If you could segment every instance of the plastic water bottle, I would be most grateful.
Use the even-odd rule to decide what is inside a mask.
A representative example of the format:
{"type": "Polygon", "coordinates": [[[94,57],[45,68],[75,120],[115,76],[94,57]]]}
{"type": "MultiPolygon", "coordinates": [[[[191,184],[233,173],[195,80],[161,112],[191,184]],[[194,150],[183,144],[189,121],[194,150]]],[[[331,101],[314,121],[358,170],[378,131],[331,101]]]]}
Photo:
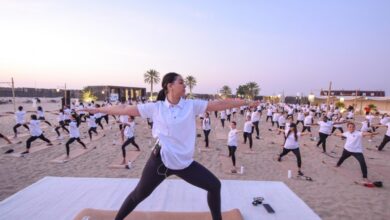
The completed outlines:
{"type": "Polygon", "coordinates": [[[81,219],[84,220],[89,220],[90,218],[90,216],[85,216],[81,219]]]}
{"type": "Polygon", "coordinates": [[[243,174],[244,172],[244,167],[242,165],[240,168],[240,174],[243,174]]]}
{"type": "Polygon", "coordinates": [[[288,170],[288,178],[291,179],[292,178],[292,174],[291,170],[288,170]]]}
{"type": "Polygon", "coordinates": [[[131,169],[132,165],[132,162],[130,161],[128,161],[128,165],[127,163],[129,169],[131,169]]]}

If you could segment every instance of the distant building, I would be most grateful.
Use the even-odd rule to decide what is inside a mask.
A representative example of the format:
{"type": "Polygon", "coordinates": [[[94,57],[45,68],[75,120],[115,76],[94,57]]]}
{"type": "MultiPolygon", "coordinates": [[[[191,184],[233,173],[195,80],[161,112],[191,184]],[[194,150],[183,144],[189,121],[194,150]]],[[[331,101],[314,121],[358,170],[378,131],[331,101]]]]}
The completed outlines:
{"type": "MultiPolygon", "coordinates": [[[[331,90],[330,93],[331,96],[344,96],[348,97],[349,96],[358,96],[375,97],[385,97],[385,91],[375,91],[353,90],[331,90]]],[[[326,90],[321,90],[320,95],[323,96],[328,96],[328,91],[326,90]]]]}
{"type": "Polygon", "coordinates": [[[120,102],[120,100],[139,100],[146,97],[146,88],[138,87],[113,86],[109,85],[104,85],[106,86],[88,86],[83,89],[86,90],[90,90],[94,96],[95,95],[98,99],[99,100],[109,100],[113,98],[117,98],[120,102]]]}
{"type": "MultiPolygon", "coordinates": [[[[23,87],[21,88],[15,88],[15,97],[32,97],[49,98],[62,97],[64,94],[64,90],[53,89],[35,88],[31,88],[23,87]]],[[[0,97],[11,97],[13,96],[12,91],[12,89],[8,87],[0,87],[0,97]]],[[[79,98],[81,94],[81,90],[67,90],[67,95],[71,98],[79,98]]]]}

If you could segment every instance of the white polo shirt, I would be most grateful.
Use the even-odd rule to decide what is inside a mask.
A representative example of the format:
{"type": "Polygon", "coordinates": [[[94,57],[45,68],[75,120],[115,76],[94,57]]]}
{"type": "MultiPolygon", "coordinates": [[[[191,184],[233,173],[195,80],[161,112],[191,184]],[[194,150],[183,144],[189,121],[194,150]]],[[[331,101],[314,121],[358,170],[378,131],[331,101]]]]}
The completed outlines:
{"type": "Polygon", "coordinates": [[[26,112],[24,111],[19,111],[19,110],[15,112],[16,123],[18,124],[22,124],[25,123],[25,116],[26,112]]]}
{"type": "Polygon", "coordinates": [[[220,119],[226,119],[226,111],[221,111],[220,114],[220,119]]]}
{"type": "Polygon", "coordinates": [[[162,161],[167,168],[175,170],[183,169],[189,166],[193,162],[193,158],[195,146],[196,132],[196,116],[205,112],[208,104],[208,101],[198,100],[191,100],[181,99],[177,105],[170,104],[167,99],[164,101],[159,101],[155,103],[139,104],[137,107],[142,118],[152,118],[154,123],[152,131],[153,137],[158,138],[162,147],[160,152],[162,161]]]}
{"type": "Polygon", "coordinates": [[[37,137],[41,135],[42,133],[42,131],[40,127],[40,121],[38,120],[31,120],[29,124],[29,128],[31,136],[37,137]]]}
{"type": "Polygon", "coordinates": [[[278,122],[279,126],[285,126],[286,120],[284,116],[285,115],[281,115],[278,119],[278,122]]]}
{"type": "Polygon", "coordinates": [[[95,128],[97,127],[95,115],[90,115],[88,119],[87,117],[88,127],[91,128],[95,128]]]}
{"type": "Polygon", "coordinates": [[[228,146],[236,146],[236,147],[238,146],[238,142],[237,133],[238,133],[237,129],[232,129],[229,131],[228,138],[228,143],[227,141],[228,146]]]}
{"type": "MultiPolygon", "coordinates": [[[[299,148],[299,144],[298,142],[301,135],[301,134],[299,131],[297,134],[297,140],[295,140],[294,132],[291,132],[287,138],[286,139],[284,146],[285,149],[295,149],[299,148]]],[[[287,136],[287,133],[286,134],[287,136]]]]}
{"type": "Polygon", "coordinates": [[[44,112],[39,110],[37,110],[37,113],[38,117],[44,117],[44,112]]]}
{"type": "Polygon", "coordinates": [[[211,130],[211,125],[210,118],[204,118],[202,122],[202,129],[205,130],[211,130]]]}
{"type": "Polygon", "coordinates": [[[69,132],[70,138],[79,138],[80,136],[79,128],[77,126],[77,122],[75,121],[71,121],[69,124],[69,132]]]}
{"type": "Polygon", "coordinates": [[[304,117],[304,113],[300,112],[299,111],[297,118],[298,121],[304,121],[305,115],[304,117]]]}
{"type": "Polygon", "coordinates": [[[128,138],[129,139],[133,137],[134,137],[135,122],[126,122],[128,123],[124,123],[127,125],[124,131],[124,136],[128,138]]]}
{"type": "Polygon", "coordinates": [[[390,138],[390,122],[386,124],[388,128],[387,129],[386,136],[389,136],[390,138]]]}
{"type": "Polygon", "coordinates": [[[318,123],[320,126],[319,132],[321,133],[330,135],[332,130],[333,126],[334,123],[331,121],[323,122],[325,121],[319,121],[318,123]]]}
{"type": "Polygon", "coordinates": [[[260,121],[260,113],[256,111],[255,111],[253,112],[252,112],[251,116],[251,120],[252,122],[256,122],[260,121]]]}
{"type": "Polygon", "coordinates": [[[244,127],[243,131],[247,133],[251,133],[252,131],[253,123],[250,121],[246,121],[244,125],[244,127]]]}
{"type": "Polygon", "coordinates": [[[363,133],[358,131],[356,131],[352,133],[348,132],[343,133],[343,136],[347,138],[344,147],[346,150],[350,152],[361,153],[363,152],[363,148],[362,141],[363,133]]]}

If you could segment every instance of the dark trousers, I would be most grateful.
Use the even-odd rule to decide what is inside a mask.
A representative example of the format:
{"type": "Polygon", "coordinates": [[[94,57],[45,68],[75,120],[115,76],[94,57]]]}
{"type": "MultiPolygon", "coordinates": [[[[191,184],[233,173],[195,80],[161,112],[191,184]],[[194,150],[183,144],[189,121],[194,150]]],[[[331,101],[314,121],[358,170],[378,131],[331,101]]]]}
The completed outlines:
{"type": "Polygon", "coordinates": [[[297,127],[301,122],[302,126],[304,126],[304,122],[300,120],[297,120],[296,125],[297,127]]]}
{"type": "Polygon", "coordinates": [[[96,127],[90,127],[88,131],[88,133],[91,140],[92,138],[92,132],[95,132],[93,133],[98,134],[97,129],[96,127]]]}
{"type": "Polygon", "coordinates": [[[309,126],[304,126],[302,130],[302,133],[306,131],[307,129],[310,133],[311,131],[311,127],[309,126]]]}
{"type": "Polygon", "coordinates": [[[269,118],[272,122],[272,116],[267,116],[266,119],[266,121],[267,123],[269,118]]]}
{"type": "Polygon", "coordinates": [[[390,140],[390,136],[385,135],[382,142],[378,148],[379,151],[381,151],[390,140]]]}
{"type": "Polygon", "coordinates": [[[191,184],[207,191],[207,199],[213,220],[222,220],[221,209],[221,197],[220,193],[221,187],[221,183],[216,176],[196,161],[192,162],[190,166],[181,170],[171,170],[163,165],[159,151],[158,154],[152,153],[143,170],[140,180],[135,188],[125,200],[118,212],[118,213],[114,220],[123,220],[129,213],[133,211],[136,206],[151,194],[158,185],[166,178],[171,175],[176,175],[191,184]]]}
{"type": "Polygon", "coordinates": [[[128,138],[123,144],[121,148],[122,148],[122,154],[124,159],[126,156],[126,152],[125,147],[130,144],[131,144],[137,148],[139,150],[140,150],[139,146],[136,144],[135,139],[134,137],[130,137],[132,138],[128,138]]]}
{"type": "Polygon", "coordinates": [[[69,132],[69,131],[65,126],[65,122],[64,121],[60,121],[59,124],[60,125],[56,127],[55,130],[59,138],[60,135],[59,130],[61,128],[67,132],[68,134],[69,132]]]}
{"type": "Polygon", "coordinates": [[[109,123],[109,115],[104,115],[103,118],[105,119],[107,126],[109,123]]]}
{"type": "Polygon", "coordinates": [[[229,121],[230,123],[231,119],[231,115],[227,115],[227,121],[229,121]]]}
{"type": "Polygon", "coordinates": [[[221,122],[223,129],[224,127],[225,122],[224,124],[225,120],[225,119],[221,119],[221,122]]]}
{"type": "Polygon", "coordinates": [[[42,133],[40,136],[31,136],[28,140],[27,138],[26,145],[27,149],[30,149],[31,145],[32,142],[39,138],[40,139],[48,143],[51,143],[50,140],[49,140],[45,137],[44,136],[42,133]]]}
{"type": "Polygon", "coordinates": [[[101,116],[101,118],[97,118],[96,121],[96,123],[100,126],[102,130],[104,129],[102,123],[101,124],[102,118],[101,116]]]}
{"type": "Polygon", "coordinates": [[[203,129],[205,138],[206,146],[207,148],[209,145],[209,135],[211,130],[204,130],[203,129]]]}
{"type": "Polygon", "coordinates": [[[333,132],[336,131],[338,129],[341,133],[345,133],[344,132],[342,127],[333,127],[332,130],[331,134],[335,133],[333,132]]]}
{"type": "Polygon", "coordinates": [[[44,122],[50,126],[51,126],[51,123],[46,120],[45,117],[39,117],[38,119],[44,122]]]}
{"type": "Polygon", "coordinates": [[[337,166],[340,166],[344,161],[346,159],[351,156],[355,157],[358,161],[360,165],[363,177],[363,178],[367,178],[367,168],[364,157],[363,153],[358,153],[350,152],[345,149],[344,149],[341,157],[337,163],[337,166]]]}
{"type": "Polygon", "coordinates": [[[249,140],[249,144],[251,150],[252,148],[253,142],[252,137],[252,133],[246,132],[242,133],[244,134],[244,143],[245,145],[248,138],[249,140]]]}
{"type": "Polygon", "coordinates": [[[14,134],[17,135],[17,128],[21,126],[25,127],[28,131],[29,129],[29,127],[25,124],[16,124],[13,128],[14,134]]]}
{"type": "Polygon", "coordinates": [[[321,144],[322,144],[323,152],[326,152],[326,140],[329,135],[327,134],[321,133],[320,131],[319,136],[320,140],[318,141],[317,146],[317,147],[321,144]]]}
{"type": "Polygon", "coordinates": [[[236,159],[235,154],[237,147],[235,146],[228,146],[229,152],[229,157],[233,158],[232,159],[233,166],[237,165],[236,164],[236,159]]]}
{"type": "Polygon", "coordinates": [[[81,141],[79,137],[75,138],[76,137],[71,138],[67,141],[66,146],[66,152],[68,157],[70,152],[69,145],[75,141],[75,140],[79,143],[86,149],[86,145],[81,141]]]}
{"type": "Polygon", "coordinates": [[[283,150],[281,154],[280,153],[279,158],[281,158],[286,155],[291,151],[294,153],[297,159],[297,164],[298,168],[301,168],[301,157],[299,148],[295,149],[289,149],[283,148],[283,150]]]}
{"type": "Polygon", "coordinates": [[[252,131],[253,134],[254,130],[256,130],[256,137],[259,137],[259,121],[254,122],[251,124],[253,124],[252,131]]]}

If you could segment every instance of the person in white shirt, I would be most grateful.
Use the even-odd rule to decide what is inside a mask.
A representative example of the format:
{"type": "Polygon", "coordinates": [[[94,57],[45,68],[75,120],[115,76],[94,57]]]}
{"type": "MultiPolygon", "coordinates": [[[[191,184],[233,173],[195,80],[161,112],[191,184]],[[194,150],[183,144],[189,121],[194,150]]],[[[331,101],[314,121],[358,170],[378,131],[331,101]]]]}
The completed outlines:
{"type": "MultiPolygon", "coordinates": [[[[104,129],[104,128],[101,122],[101,121],[103,117],[103,115],[102,115],[103,113],[96,113],[98,114],[94,114],[96,120],[96,124],[100,126],[103,131],[104,129]]],[[[99,104],[95,104],[95,107],[98,108],[101,106],[99,104]]]]}
{"type": "MultiPolygon", "coordinates": [[[[334,126],[333,126],[331,134],[333,134],[337,129],[342,133],[344,133],[344,131],[342,127],[342,124],[334,124],[334,126]]],[[[338,115],[337,113],[335,120],[334,118],[334,122],[345,122],[345,120],[342,116],[340,112],[338,115]]]]}
{"type": "Polygon", "coordinates": [[[236,135],[240,132],[236,129],[236,122],[232,120],[230,128],[232,128],[231,129],[228,134],[228,139],[227,143],[229,152],[229,157],[233,158],[232,159],[233,168],[232,172],[237,172],[236,169],[236,158],[235,153],[237,149],[238,143],[238,135],[236,135]]]}
{"type": "Polygon", "coordinates": [[[354,114],[353,110],[349,110],[351,111],[348,111],[347,116],[347,120],[351,120],[354,119],[354,114]]]}
{"type": "Polygon", "coordinates": [[[24,109],[22,108],[24,107],[20,106],[18,107],[18,111],[15,112],[16,124],[13,128],[14,134],[14,138],[18,137],[17,136],[17,128],[21,126],[25,127],[28,131],[29,129],[29,128],[25,123],[25,116],[26,112],[22,110],[24,109]]]}
{"type": "Polygon", "coordinates": [[[220,111],[220,118],[223,129],[224,128],[226,117],[226,111],[224,110],[222,111],[220,111]]]}
{"type": "Polygon", "coordinates": [[[246,144],[248,138],[249,140],[249,146],[252,151],[253,142],[252,137],[253,130],[253,126],[254,126],[252,121],[251,120],[251,116],[247,116],[246,121],[244,125],[243,134],[244,140],[244,144],[246,144]]]}
{"type": "Polygon", "coordinates": [[[389,141],[390,143],[390,122],[386,123],[388,124],[382,125],[377,125],[377,127],[387,127],[387,130],[384,136],[383,140],[379,146],[377,146],[378,150],[378,151],[382,151],[385,146],[389,141]]]}
{"type": "Polygon", "coordinates": [[[366,119],[368,122],[368,127],[372,127],[371,128],[375,133],[375,127],[370,126],[373,124],[373,119],[375,119],[375,115],[374,117],[373,113],[371,113],[367,112],[366,115],[366,119]]]}
{"type": "Polygon", "coordinates": [[[167,73],[162,80],[162,89],[159,93],[155,103],[140,104],[136,106],[129,106],[123,107],[117,106],[101,108],[93,110],[87,110],[91,113],[102,112],[109,114],[119,115],[140,116],[144,118],[153,118],[154,123],[152,133],[154,137],[159,139],[155,147],[143,170],[141,178],[136,187],[125,200],[118,212],[115,220],[123,220],[138,204],[151,194],[158,185],[170,175],[176,175],[183,179],[187,182],[208,191],[207,199],[211,214],[213,220],[221,220],[221,198],[220,193],[221,187],[221,183],[216,176],[203,166],[193,159],[195,149],[196,129],[196,116],[207,111],[220,111],[236,107],[247,105],[251,106],[258,105],[258,102],[252,102],[241,100],[229,100],[209,101],[186,99],[182,99],[185,95],[185,85],[182,76],[176,73],[167,73]]]}
{"type": "MultiPolygon", "coordinates": [[[[305,135],[309,133],[302,133],[297,131],[297,127],[295,123],[291,123],[289,126],[289,130],[285,132],[285,142],[283,147],[283,151],[279,154],[278,161],[281,162],[282,158],[286,155],[291,151],[293,152],[297,159],[298,172],[298,176],[299,175],[303,176],[304,175],[301,170],[301,164],[302,164],[301,160],[301,156],[299,148],[299,141],[300,137],[305,135]]],[[[282,129],[281,129],[280,130],[284,132],[286,131],[282,129]]]]}
{"type": "Polygon", "coordinates": [[[299,110],[297,116],[297,120],[296,124],[297,126],[301,123],[303,127],[304,125],[304,123],[305,115],[302,110],[299,110]]]}
{"type": "Polygon", "coordinates": [[[237,108],[233,108],[232,110],[233,120],[237,119],[236,118],[237,108]]]}
{"type": "Polygon", "coordinates": [[[302,129],[302,132],[301,133],[305,132],[307,129],[309,133],[310,131],[310,137],[312,137],[311,130],[311,126],[314,122],[313,116],[309,113],[305,113],[304,115],[305,115],[304,121],[304,125],[302,129]]]}
{"type": "Polygon", "coordinates": [[[70,149],[69,145],[75,141],[76,141],[83,146],[84,149],[87,149],[86,145],[81,141],[80,136],[79,126],[81,122],[80,121],[77,114],[75,114],[75,113],[71,115],[71,121],[69,124],[70,139],[66,142],[66,159],[69,159],[70,149]]]}
{"type": "Polygon", "coordinates": [[[61,109],[60,108],[59,113],[57,120],[58,120],[58,124],[55,128],[56,134],[57,132],[57,137],[58,139],[62,139],[60,133],[59,134],[59,129],[62,128],[62,130],[67,132],[69,135],[69,131],[65,126],[65,118],[63,109],[61,109]]]}
{"type": "Polygon", "coordinates": [[[279,124],[278,131],[279,129],[278,135],[280,135],[281,131],[279,130],[283,130],[285,129],[286,121],[286,116],[285,118],[286,113],[284,112],[283,112],[278,119],[278,126],[279,124]]]}
{"type": "Polygon", "coordinates": [[[347,127],[348,131],[344,133],[340,134],[339,133],[335,133],[335,135],[346,138],[346,141],[342,155],[337,163],[336,167],[339,167],[345,160],[346,159],[351,156],[355,157],[358,161],[360,165],[364,181],[368,183],[367,174],[367,168],[363,154],[363,150],[362,139],[364,137],[374,135],[378,133],[370,133],[358,131],[356,131],[356,127],[354,123],[350,122],[348,122],[347,127]]]}
{"type": "Polygon", "coordinates": [[[255,109],[253,109],[253,111],[251,115],[251,120],[253,124],[252,131],[253,134],[254,130],[256,131],[256,139],[260,139],[259,132],[259,124],[261,115],[260,115],[259,111],[258,111],[255,109]]]}
{"type": "Polygon", "coordinates": [[[37,109],[38,120],[44,121],[44,122],[50,126],[52,126],[51,123],[46,120],[44,114],[43,108],[40,106],[38,106],[37,109]]]}
{"type": "Polygon", "coordinates": [[[228,120],[230,123],[231,119],[231,110],[230,109],[226,109],[227,122],[228,120]]]}
{"type": "Polygon", "coordinates": [[[20,154],[25,154],[29,153],[29,150],[32,142],[39,138],[40,139],[48,143],[48,146],[52,146],[53,145],[50,140],[45,137],[41,128],[40,127],[40,121],[34,113],[32,116],[31,114],[31,119],[29,123],[28,123],[31,136],[27,139],[26,144],[26,151],[25,151],[20,154]]]}
{"type": "Polygon", "coordinates": [[[70,123],[71,119],[72,110],[69,108],[67,107],[69,106],[64,106],[64,113],[65,119],[65,123],[68,124],[70,123]]]}
{"type": "Polygon", "coordinates": [[[273,111],[271,107],[268,107],[267,112],[267,113],[266,121],[267,123],[269,118],[272,122],[272,119],[273,111]]]}
{"type": "Polygon", "coordinates": [[[209,136],[211,129],[211,121],[209,115],[209,114],[207,111],[204,115],[204,117],[202,121],[202,128],[204,133],[205,139],[204,138],[205,143],[206,147],[205,145],[206,148],[209,147],[209,136]]]}
{"type": "Polygon", "coordinates": [[[279,112],[278,111],[277,109],[276,111],[273,115],[272,122],[272,127],[273,127],[275,123],[278,129],[279,127],[278,120],[280,116],[279,112]]]}
{"type": "Polygon", "coordinates": [[[87,112],[83,111],[84,107],[84,105],[81,101],[78,106],[76,108],[77,111],[81,122],[86,122],[86,113],[87,112]]]}
{"type": "Polygon", "coordinates": [[[88,132],[90,139],[91,142],[92,140],[92,132],[96,134],[97,135],[98,135],[97,128],[96,118],[94,114],[89,114],[86,116],[86,120],[89,130],[88,128],[88,132]]]}
{"type": "Polygon", "coordinates": [[[134,116],[130,116],[128,120],[129,120],[128,122],[124,123],[125,128],[124,131],[124,136],[126,137],[126,141],[123,144],[121,148],[122,150],[122,154],[123,158],[122,165],[125,164],[126,164],[126,152],[125,147],[130,144],[131,144],[136,147],[139,152],[140,150],[140,149],[138,145],[135,141],[135,138],[134,133],[135,127],[134,116]]]}
{"type": "Polygon", "coordinates": [[[326,153],[326,141],[329,135],[331,135],[331,133],[333,126],[339,124],[343,124],[347,122],[333,122],[329,120],[327,116],[323,116],[323,121],[319,121],[315,124],[312,125],[318,125],[320,126],[319,133],[319,138],[320,138],[316,146],[319,147],[322,143],[323,153],[326,153]]]}

